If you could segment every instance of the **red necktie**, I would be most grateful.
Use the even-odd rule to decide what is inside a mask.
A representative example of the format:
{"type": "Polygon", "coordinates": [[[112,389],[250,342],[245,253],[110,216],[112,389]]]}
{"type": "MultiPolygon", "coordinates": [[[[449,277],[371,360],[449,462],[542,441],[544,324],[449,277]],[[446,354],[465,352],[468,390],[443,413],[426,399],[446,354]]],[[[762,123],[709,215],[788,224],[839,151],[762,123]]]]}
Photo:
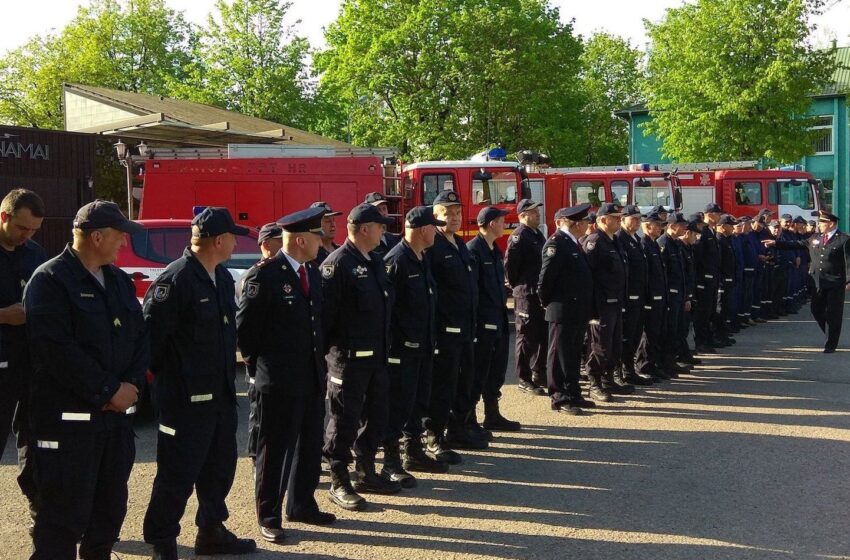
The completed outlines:
{"type": "Polygon", "coordinates": [[[299,277],[302,289],[304,294],[309,298],[310,293],[309,290],[309,286],[307,278],[306,269],[306,265],[302,264],[299,270],[299,277]]]}
{"type": "Polygon", "coordinates": [[[828,234],[824,234],[823,237],[823,242],[822,240],[823,245],[827,245],[828,241],[828,234]]]}

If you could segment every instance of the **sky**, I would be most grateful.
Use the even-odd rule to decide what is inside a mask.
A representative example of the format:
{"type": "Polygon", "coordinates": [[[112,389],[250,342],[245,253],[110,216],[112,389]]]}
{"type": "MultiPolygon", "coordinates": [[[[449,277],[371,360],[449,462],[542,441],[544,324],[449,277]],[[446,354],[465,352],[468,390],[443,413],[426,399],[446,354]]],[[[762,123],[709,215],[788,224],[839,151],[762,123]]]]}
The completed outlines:
{"type": "MultiPolygon", "coordinates": [[[[573,19],[576,32],[586,36],[601,30],[629,39],[633,46],[644,49],[647,42],[643,24],[643,18],[659,21],[667,8],[680,6],[683,0],[592,0],[552,0],[552,4],[559,7],[562,21],[573,19]]],[[[77,0],[0,0],[0,54],[20,45],[32,36],[60,29],[71,20],[81,2],[77,0]]],[[[291,21],[302,20],[295,28],[299,34],[307,37],[315,48],[323,46],[323,28],[336,19],[340,0],[292,0],[291,21]]],[[[831,0],[833,7],[816,21],[819,27],[815,34],[815,43],[826,47],[832,39],[837,39],[839,46],[850,46],[850,0],[831,0]]],[[[177,10],[182,10],[189,21],[202,24],[214,7],[214,0],[166,0],[168,5],[177,10]]]]}

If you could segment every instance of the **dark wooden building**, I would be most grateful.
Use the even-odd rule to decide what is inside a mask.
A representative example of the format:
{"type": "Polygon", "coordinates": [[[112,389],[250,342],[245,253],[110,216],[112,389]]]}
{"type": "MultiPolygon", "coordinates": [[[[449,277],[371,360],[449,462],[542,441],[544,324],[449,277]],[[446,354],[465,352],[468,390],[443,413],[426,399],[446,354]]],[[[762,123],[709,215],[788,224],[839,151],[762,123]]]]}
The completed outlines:
{"type": "Polygon", "coordinates": [[[97,135],[5,126],[0,125],[0,199],[14,188],[28,188],[38,193],[44,200],[46,207],[46,216],[41,231],[34,237],[51,256],[57,254],[71,238],[72,221],[79,207],[94,199],[94,188],[96,169],[96,147],[98,140],[97,135]]]}

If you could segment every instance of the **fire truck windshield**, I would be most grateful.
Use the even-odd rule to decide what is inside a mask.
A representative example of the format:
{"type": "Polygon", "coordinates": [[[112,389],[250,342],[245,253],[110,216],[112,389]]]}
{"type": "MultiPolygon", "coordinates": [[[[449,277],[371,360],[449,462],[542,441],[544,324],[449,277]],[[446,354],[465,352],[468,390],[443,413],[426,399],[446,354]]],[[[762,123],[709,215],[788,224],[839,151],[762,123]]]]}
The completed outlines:
{"type": "Polygon", "coordinates": [[[515,204],[517,201],[517,174],[514,172],[494,172],[491,179],[485,181],[477,180],[473,180],[472,184],[473,204],[479,205],[496,204],[515,204]]]}
{"type": "Polygon", "coordinates": [[[784,206],[788,206],[797,207],[803,210],[811,210],[815,209],[815,190],[812,184],[806,179],[792,179],[790,180],[780,180],[770,183],[768,191],[769,195],[769,203],[784,206]]]}
{"type": "Polygon", "coordinates": [[[672,207],[670,180],[661,178],[644,178],[635,180],[634,185],[633,201],[640,209],[643,214],[655,206],[660,205],[667,207],[672,207]]]}

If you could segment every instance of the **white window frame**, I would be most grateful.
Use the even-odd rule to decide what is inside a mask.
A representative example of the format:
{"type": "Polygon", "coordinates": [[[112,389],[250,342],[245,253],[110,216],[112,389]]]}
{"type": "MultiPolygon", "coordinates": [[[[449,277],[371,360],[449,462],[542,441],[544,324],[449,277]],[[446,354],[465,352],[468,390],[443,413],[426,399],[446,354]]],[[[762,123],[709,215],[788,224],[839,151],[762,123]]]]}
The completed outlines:
{"type": "Polygon", "coordinates": [[[834,155],[834,142],[835,138],[834,131],[834,115],[818,115],[814,117],[820,119],[830,118],[830,125],[822,125],[811,127],[811,130],[824,130],[829,129],[829,133],[830,151],[817,151],[813,154],[818,156],[823,155],[834,155]]]}

